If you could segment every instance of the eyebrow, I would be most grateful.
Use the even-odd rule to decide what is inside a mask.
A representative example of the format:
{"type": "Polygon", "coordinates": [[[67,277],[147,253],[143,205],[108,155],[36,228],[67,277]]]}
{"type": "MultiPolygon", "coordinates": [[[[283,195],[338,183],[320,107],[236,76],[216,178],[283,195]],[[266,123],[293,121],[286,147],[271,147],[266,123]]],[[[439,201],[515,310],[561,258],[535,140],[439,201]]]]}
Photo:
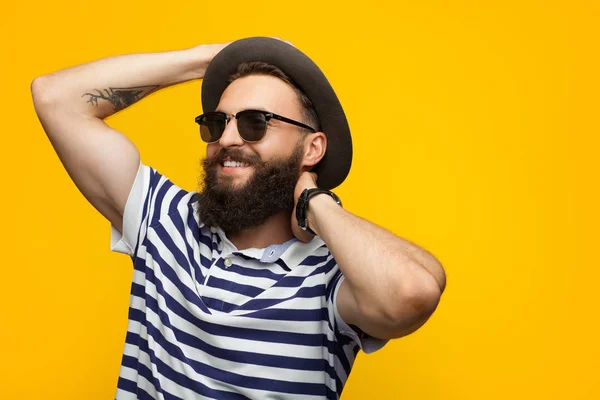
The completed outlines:
{"type": "MultiPolygon", "coordinates": [[[[256,106],[258,107],[246,107],[238,111],[239,112],[249,110],[255,110],[267,112],[273,112],[261,106],[256,106]]],[[[219,108],[218,108],[214,111],[217,112],[222,112],[227,114],[230,115],[230,114],[223,110],[219,108]]]]}

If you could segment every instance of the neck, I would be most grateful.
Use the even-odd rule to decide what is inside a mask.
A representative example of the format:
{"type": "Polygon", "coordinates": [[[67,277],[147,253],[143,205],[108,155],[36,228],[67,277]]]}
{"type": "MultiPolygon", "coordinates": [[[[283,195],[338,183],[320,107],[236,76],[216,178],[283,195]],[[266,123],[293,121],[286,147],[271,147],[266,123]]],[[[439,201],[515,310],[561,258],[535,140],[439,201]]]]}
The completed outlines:
{"type": "Polygon", "coordinates": [[[250,248],[265,248],[271,245],[284,243],[294,237],[291,227],[291,214],[288,212],[282,212],[272,216],[262,225],[243,231],[231,234],[227,233],[229,240],[235,245],[238,250],[242,250],[250,248]]]}

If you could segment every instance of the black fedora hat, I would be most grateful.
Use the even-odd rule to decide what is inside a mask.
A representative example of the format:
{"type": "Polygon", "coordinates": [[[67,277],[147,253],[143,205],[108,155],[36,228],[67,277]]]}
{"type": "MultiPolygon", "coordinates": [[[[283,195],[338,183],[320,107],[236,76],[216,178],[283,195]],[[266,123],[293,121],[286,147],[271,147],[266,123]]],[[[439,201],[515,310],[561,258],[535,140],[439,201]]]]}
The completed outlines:
{"type": "Polygon", "coordinates": [[[338,98],[329,82],[321,70],[309,57],[293,46],[281,40],[265,37],[250,37],[233,42],[219,52],[209,64],[203,80],[201,97],[204,112],[216,110],[222,94],[229,84],[230,75],[236,72],[238,65],[244,62],[259,61],[274,65],[284,71],[307,96],[312,102],[318,115],[323,133],[327,136],[327,148],[325,156],[312,170],[318,174],[317,186],[326,189],[333,189],[344,181],[350,170],[352,159],[352,143],[350,129],[345,114],[338,98]]]}

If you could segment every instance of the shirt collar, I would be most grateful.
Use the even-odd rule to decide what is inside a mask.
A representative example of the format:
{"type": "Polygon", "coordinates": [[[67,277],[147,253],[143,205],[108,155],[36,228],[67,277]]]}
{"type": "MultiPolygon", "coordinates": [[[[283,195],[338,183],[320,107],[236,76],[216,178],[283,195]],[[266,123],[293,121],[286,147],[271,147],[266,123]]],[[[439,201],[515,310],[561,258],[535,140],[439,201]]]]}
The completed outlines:
{"type": "Polygon", "coordinates": [[[320,238],[318,236],[314,236],[310,242],[305,243],[297,240],[281,255],[280,259],[291,269],[295,267],[299,264],[305,259],[309,256],[314,254],[317,250],[325,245],[324,241],[320,238]]]}
{"type": "Polygon", "coordinates": [[[310,241],[306,243],[300,241],[294,238],[289,241],[282,244],[269,246],[265,248],[251,248],[242,250],[238,250],[232,242],[228,239],[223,230],[219,227],[211,227],[211,231],[219,235],[221,239],[221,250],[224,255],[228,254],[237,253],[257,260],[264,263],[274,263],[279,260],[283,261],[288,268],[292,269],[309,256],[315,253],[316,250],[325,245],[322,239],[316,236],[310,241]]]}

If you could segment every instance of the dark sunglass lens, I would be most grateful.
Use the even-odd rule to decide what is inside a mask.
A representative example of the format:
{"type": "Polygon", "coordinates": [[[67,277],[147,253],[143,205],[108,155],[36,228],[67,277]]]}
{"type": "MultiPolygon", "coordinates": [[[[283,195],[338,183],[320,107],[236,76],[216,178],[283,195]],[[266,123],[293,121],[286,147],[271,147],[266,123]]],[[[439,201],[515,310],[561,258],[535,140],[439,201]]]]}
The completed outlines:
{"type": "Polygon", "coordinates": [[[267,126],[267,121],[265,115],[259,112],[249,111],[251,112],[244,112],[238,115],[237,121],[239,134],[245,141],[252,142],[260,141],[264,137],[267,126]]]}
{"type": "Polygon", "coordinates": [[[222,135],[225,129],[226,123],[226,119],[223,115],[217,114],[209,114],[202,117],[199,122],[200,126],[200,132],[202,140],[208,143],[212,143],[218,141],[222,135]]]}

